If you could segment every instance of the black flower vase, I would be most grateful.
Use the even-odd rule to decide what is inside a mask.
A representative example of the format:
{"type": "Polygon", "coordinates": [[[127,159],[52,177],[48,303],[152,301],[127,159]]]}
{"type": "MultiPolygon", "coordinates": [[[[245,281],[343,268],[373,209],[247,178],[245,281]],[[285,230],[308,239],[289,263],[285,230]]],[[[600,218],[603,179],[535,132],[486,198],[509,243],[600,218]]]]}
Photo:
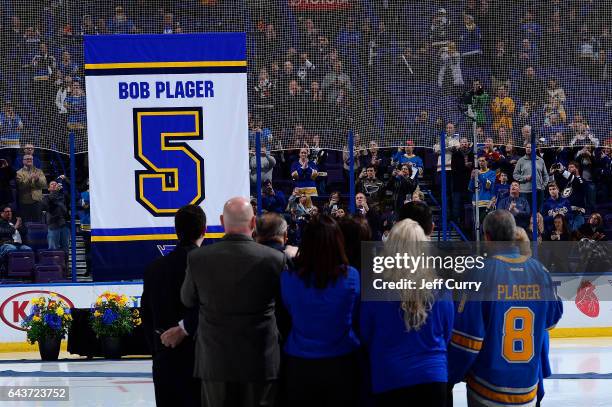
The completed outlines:
{"type": "Polygon", "coordinates": [[[101,340],[102,353],[105,359],[120,359],[122,355],[121,348],[121,337],[115,336],[102,336],[101,340]]]}
{"type": "Polygon", "coordinates": [[[41,360],[46,361],[53,361],[58,360],[60,349],[61,342],[62,338],[60,336],[51,335],[42,337],[38,340],[39,352],[40,352],[41,360]]]}

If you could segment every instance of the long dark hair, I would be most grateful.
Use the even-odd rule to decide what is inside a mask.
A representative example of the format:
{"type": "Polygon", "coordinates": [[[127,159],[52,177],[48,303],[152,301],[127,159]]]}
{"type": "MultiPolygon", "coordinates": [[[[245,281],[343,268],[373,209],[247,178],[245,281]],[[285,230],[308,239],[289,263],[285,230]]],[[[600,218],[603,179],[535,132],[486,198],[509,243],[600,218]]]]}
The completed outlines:
{"type": "Polygon", "coordinates": [[[569,230],[568,226],[567,221],[564,215],[560,214],[558,214],[554,216],[553,221],[553,231],[557,230],[556,229],[554,225],[554,221],[558,218],[560,218],[562,222],[562,230],[561,232],[563,236],[569,238],[569,230]]]}
{"type": "Polygon", "coordinates": [[[305,227],[295,261],[297,274],[305,281],[307,286],[313,284],[317,288],[325,288],[347,272],[348,261],[345,251],[345,242],[338,223],[331,217],[327,215],[322,215],[312,219],[305,227]]]}
{"type": "Polygon", "coordinates": [[[361,241],[368,241],[372,239],[372,234],[371,229],[366,219],[362,217],[356,217],[346,216],[339,221],[340,228],[344,236],[346,253],[350,265],[359,270],[361,269],[361,241]]]}

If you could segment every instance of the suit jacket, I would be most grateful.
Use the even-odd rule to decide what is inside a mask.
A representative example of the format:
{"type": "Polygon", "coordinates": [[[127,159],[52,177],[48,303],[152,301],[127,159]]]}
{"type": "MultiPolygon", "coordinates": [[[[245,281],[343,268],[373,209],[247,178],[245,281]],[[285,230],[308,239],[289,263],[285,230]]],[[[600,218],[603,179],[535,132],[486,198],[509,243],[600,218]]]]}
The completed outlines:
{"type": "Polygon", "coordinates": [[[189,309],[184,306],[180,297],[181,288],[184,280],[188,253],[197,247],[195,245],[183,246],[178,245],[169,255],[157,259],[150,264],[145,271],[144,276],[143,292],[141,300],[142,320],[146,338],[152,353],[167,351],[173,351],[161,343],[159,334],[155,333],[156,330],[163,331],[175,326],[183,319],[184,329],[190,334],[176,349],[191,346],[193,353],[194,337],[197,331],[198,319],[198,307],[189,309]]]}
{"type": "Polygon", "coordinates": [[[280,295],[280,275],[285,266],[285,256],[280,251],[258,244],[248,237],[241,235],[226,235],[220,242],[194,250],[188,257],[186,278],[180,294],[184,304],[189,307],[199,305],[199,326],[197,335],[195,376],[208,381],[258,382],[278,378],[280,359],[279,337],[275,315],[275,299],[280,295]]]}

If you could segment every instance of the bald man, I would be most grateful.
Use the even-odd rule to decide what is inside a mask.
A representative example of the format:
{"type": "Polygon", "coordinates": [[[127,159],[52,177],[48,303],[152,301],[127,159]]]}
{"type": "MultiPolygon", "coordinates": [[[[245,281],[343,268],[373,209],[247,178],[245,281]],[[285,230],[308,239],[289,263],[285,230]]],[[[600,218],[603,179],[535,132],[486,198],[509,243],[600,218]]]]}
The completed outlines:
{"type": "Polygon", "coordinates": [[[220,242],[193,250],[188,256],[186,275],[181,292],[182,302],[188,307],[199,306],[199,323],[196,347],[195,376],[202,380],[202,405],[207,407],[256,406],[273,405],[279,370],[280,352],[277,325],[275,315],[275,298],[280,296],[280,274],[285,266],[285,256],[279,251],[257,243],[251,238],[257,222],[248,198],[236,197],[226,202],[220,220],[226,234],[220,242]]]}

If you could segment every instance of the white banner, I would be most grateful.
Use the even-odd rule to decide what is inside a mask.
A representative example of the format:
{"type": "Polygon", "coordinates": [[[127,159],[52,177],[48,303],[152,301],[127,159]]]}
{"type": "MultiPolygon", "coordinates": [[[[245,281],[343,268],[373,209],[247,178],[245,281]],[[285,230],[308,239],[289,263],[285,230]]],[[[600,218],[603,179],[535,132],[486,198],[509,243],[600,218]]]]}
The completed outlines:
{"type": "Polygon", "coordinates": [[[197,199],[196,183],[203,181],[201,204],[211,225],[218,225],[224,202],[232,196],[249,196],[246,73],[222,74],[139,75],[123,76],[87,76],[88,104],[96,107],[88,110],[91,214],[92,229],[160,228],[173,227],[173,216],[158,216],[172,214],[180,207],[197,199]],[[159,98],[153,97],[157,82],[170,89],[178,84],[197,83],[210,84],[209,97],[178,100],[163,92],[159,98]],[[148,98],[121,99],[121,84],[128,86],[147,87],[152,95],[148,98]],[[194,139],[186,141],[179,135],[185,126],[194,125],[194,139]],[[168,131],[165,142],[171,145],[187,144],[192,151],[160,145],[163,131],[168,131]],[[145,120],[154,118],[161,113],[173,114],[164,121],[146,123],[145,120]],[[196,176],[195,161],[202,158],[203,173],[196,176]],[[136,174],[147,170],[147,166],[159,168],[158,174],[136,174]],[[195,123],[180,123],[181,115],[185,115],[195,123]],[[160,168],[177,166],[166,174],[160,168]],[[154,110],[157,108],[173,108],[164,112],[154,110]],[[200,121],[203,127],[197,130],[200,121]]]}
{"type": "Polygon", "coordinates": [[[224,234],[219,220],[225,201],[234,196],[249,196],[248,120],[246,37],[244,33],[206,33],[173,35],[85,36],[85,58],[91,213],[92,270],[95,282],[142,279],[145,265],[158,255],[157,245],[175,242],[174,217],[179,208],[189,204],[201,206],[207,215],[207,238],[219,238],[224,234]]]}
{"type": "Polygon", "coordinates": [[[106,285],[98,284],[77,283],[72,285],[38,285],[0,286],[0,343],[13,342],[26,342],[26,334],[21,326],[21,322],[30,312],[32,306],[28,303],[32,298],[47,296],[51,293],[57,294],[73,308],[91,308],[99,295],[106,291],[127,295],[134,298],[132,306],[139,307],[143,288],[142,283],[106,285]]]}

